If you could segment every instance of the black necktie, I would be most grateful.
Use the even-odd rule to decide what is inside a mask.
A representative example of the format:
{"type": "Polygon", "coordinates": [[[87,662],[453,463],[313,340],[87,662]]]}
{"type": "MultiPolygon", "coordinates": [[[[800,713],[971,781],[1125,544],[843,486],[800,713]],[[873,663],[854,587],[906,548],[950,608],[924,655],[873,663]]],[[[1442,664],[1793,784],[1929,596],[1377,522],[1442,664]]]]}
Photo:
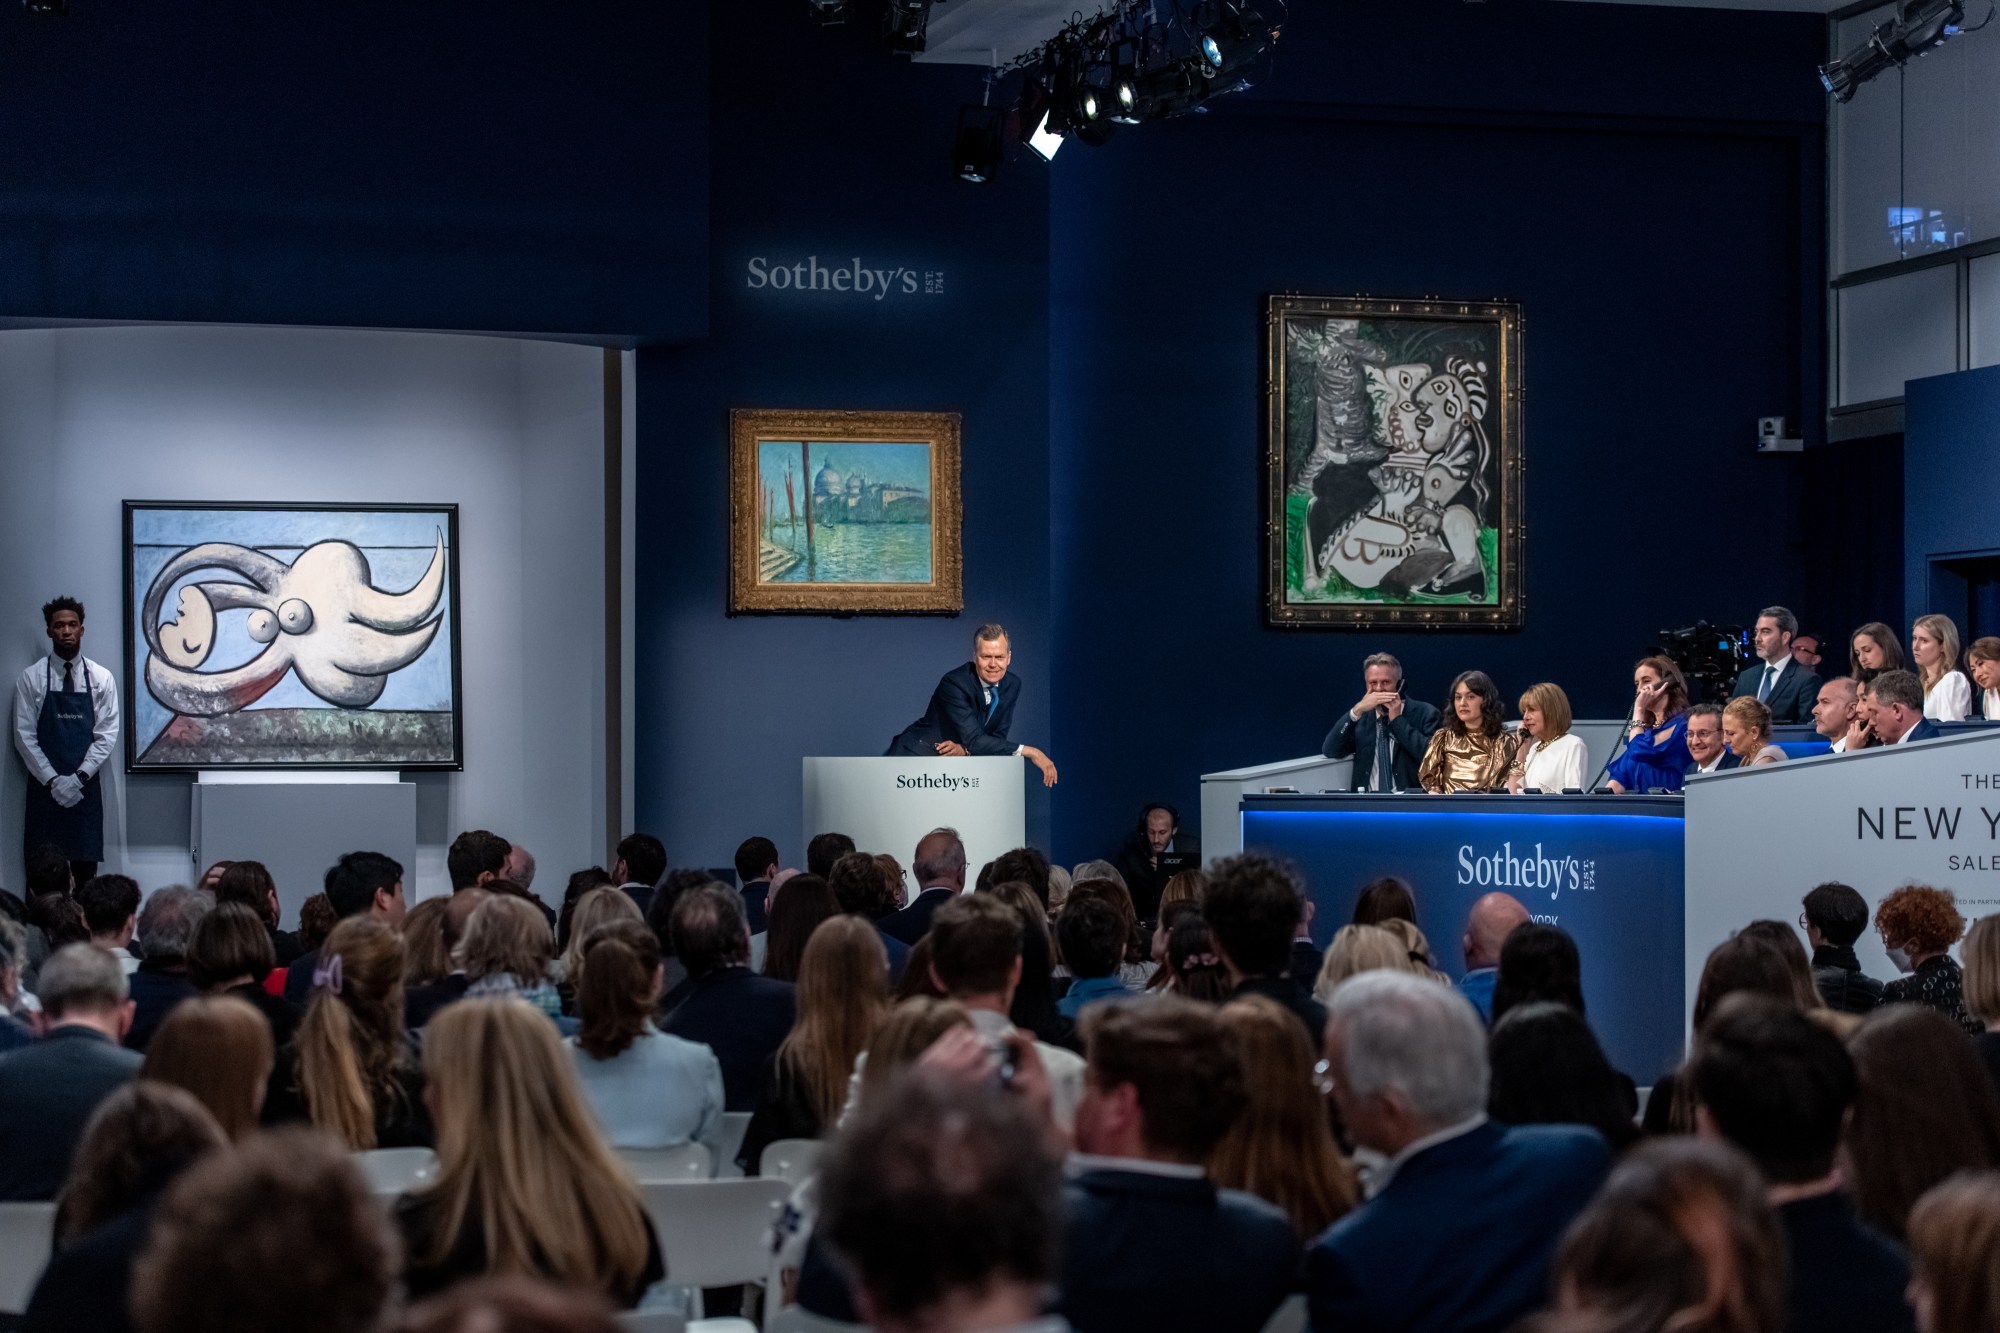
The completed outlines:
{"type": "Polygon", "coordinates": [[[73,692],[73,664],[66,662],[65,667],[65,672],[63,684],[63,692],[68,693],[73,692]]]}
{"type": "Polygon", "coordinates": [[[1391,754],[1391,742],[1386,721],[1377,715],[1376,767],[1376,791],[1393,791],[1395,787],[1391,754]]]}

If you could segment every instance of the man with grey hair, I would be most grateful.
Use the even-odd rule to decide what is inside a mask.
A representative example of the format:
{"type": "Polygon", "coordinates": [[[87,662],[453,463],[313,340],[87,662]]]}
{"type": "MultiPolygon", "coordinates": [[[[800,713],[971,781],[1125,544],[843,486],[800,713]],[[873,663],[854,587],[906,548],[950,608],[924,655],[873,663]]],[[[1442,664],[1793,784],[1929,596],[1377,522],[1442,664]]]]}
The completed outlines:
{"type": "Polygon", "coordinates": [[[1917,676],[1908,670],[1884,671],[1865,686],[1870,702],[1870,727],[1882,745],[1887,746],[1932,738],[1941,734],[1936,725],[1922,714],[1924,692],[1917,676]]]}
{"type": "Polygon", "coordinates": [[[1368,1178],[1369,1201],[1326,1231],[1308,1253],[1306,1277],[1312,1327],[1342,1330],[1502,1330],[1545,1302],[1553,1253],[1565,1228],[1581,1212],[1609,1172],[1610,1152],[1595,1130],[1573,1126],[1504,1126],[1485,1117],[1489,1078],[1485,1033],[1472,1007],[1451,988],[1406,973],[1375,970],[1347,980],[1332,995],[1326,1037],[1325,1080],[1354,1143],[1383,1161],[1368,1178]]]}
{"type": "Polygon", "coordinates": [[[85,1125],[100,1101],[137,1074],[143,1059],[117,1045],[132,1021],[126,976],[113,956],[85,943],[58,949],[41,968],[39,996],[49,1027],[42,1041],[0,1056],[0,1195],[1,1201],[52,1200],[64,1181],[85,1125]]]}
{"type": "Polygon", "coordinates": [[[157,1027],[177,1004],[200,993],[189,979],[186,953],[196,925],[214,906],[213,897],[204,890],[178,885],[158,889],[146,900],[138,916],[137,939],[143,959],[131,977],[131,994],[135,1013],[125,1041],[129,1048],[143,1052],[157,1027]]]}
{"type": "Polygon", "coordinates": [[[1387,653],[1374,653],[1364,660],[1364,696],[1339,718],[1323,740],[1322,754],[1331,760],[1352,757],[1351,788],[1356,791],[1389,791],[1418,788],[1418,767],[1442,718],[1437,707],[1405,698],[1403,671],[1399,660],[1387,653]]]}
{"type": "Polygon", "coordinates": [[[1769,606],[1759,613],[1755,623],[1754,646],[1761,663],[1740,673],[1731,697],[1755,697],[1770,708],[1773,724],[1792,724],[1812,721],[1812,708],[1818,697],[1820,678],[1812,669],[1795,661],[1791,646],[1798,629],[1798,619],[1784,606],[1769,606]]]}
{"type": "Polygon", "coordinates": [[[908,905],[876,922],[882,932],[913,947],[928,933],[932,918],[938,907],[964,891],[967,857],[963,843],[955,828],[939,827],[924,836],[916,846],[912,866],[920,890],[908,905]]]}
{"type": "Polygon", "coordinates": [[[1011,672],[1011,641],[1003,626],[985,623],[975,630],[973,659],[945,674],[936,686],[925,715],[893,738],[886,753],[894,755],[963,757],[969,755],[1023,757],[1039,769],[1046,787],[1057,785],[1057,768],[1045,753],[1035,746],[1011,742],[1009,736],[1022,680],[1011,672]]]}

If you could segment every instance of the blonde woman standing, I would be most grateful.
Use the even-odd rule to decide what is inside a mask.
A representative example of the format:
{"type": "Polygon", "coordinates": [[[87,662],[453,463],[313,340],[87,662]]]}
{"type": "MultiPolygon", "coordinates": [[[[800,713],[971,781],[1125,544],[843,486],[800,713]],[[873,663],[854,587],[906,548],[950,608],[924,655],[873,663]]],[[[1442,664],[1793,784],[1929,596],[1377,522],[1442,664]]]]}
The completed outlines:
{"type": "Polygon", "coordinates": [[[1923,714],[1934,721],[1964,721],[1972,714],[1972,689],[1964,673],[1955,668],[1961,654],[1959,633],[1953,622],[1943,615],[1929,614],[1917,618],[1913,625],[1910,646],[1912,662],[1925,693],[1923,714]]]}

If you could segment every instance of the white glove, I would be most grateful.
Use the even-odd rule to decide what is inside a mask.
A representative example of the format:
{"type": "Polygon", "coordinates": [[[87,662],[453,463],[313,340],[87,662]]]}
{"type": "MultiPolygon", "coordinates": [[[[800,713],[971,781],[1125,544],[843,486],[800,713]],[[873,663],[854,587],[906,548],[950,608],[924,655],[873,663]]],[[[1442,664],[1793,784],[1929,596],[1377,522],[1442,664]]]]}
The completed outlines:
{"type": "Polygon", "coordinates": [[[83,781],[74,775],[61,775],[56,778],[51,787],[51,794],[58,805],[64,808],[70,808],[80,803],[83,797],[83,781]]]}

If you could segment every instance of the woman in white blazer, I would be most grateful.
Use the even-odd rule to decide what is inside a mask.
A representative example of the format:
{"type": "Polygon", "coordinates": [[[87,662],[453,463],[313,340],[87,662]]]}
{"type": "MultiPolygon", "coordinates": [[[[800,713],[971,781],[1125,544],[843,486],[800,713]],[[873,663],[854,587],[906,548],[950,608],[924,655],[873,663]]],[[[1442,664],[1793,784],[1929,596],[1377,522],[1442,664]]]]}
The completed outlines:
{"type": "Polygon", "coordinates": [[[1530,687],[1519,699],[1522,739],[1508,772],[1508,789],[1516,794],[1530,789],[1553,793],[1584,787],[1589,756],[1584,742],[1570,731],[1573,719],[1571,706],[1564,691],[1553,683],[1541,683],[1530,687]]]}

